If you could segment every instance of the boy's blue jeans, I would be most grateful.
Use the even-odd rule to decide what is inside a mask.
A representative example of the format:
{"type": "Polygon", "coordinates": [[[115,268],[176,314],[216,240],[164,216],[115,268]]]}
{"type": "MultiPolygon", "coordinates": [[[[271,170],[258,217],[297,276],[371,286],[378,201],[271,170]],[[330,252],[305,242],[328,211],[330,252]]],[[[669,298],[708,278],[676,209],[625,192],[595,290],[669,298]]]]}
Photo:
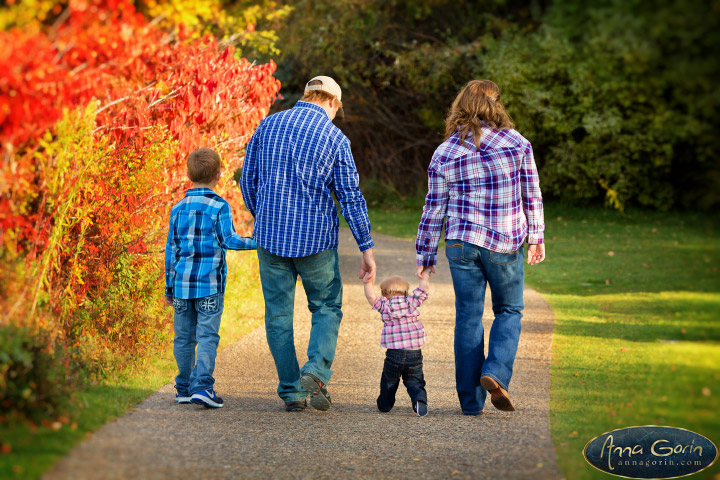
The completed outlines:
{"type": "Polygon", "coordinates": [[[190,395],[200,391],[213,389],[214,385],[213,375],[219,340],[219,328],[224,307],[224,293],[218,293],[207,297],[186,300],[177,298],[173,298],[174,316],[174,354],[179,372],[175,380],[177,391],[181,396],[190,395]],[[197,363],[195,359],[197,345],[197,363]]]}
{"type": "Polygon", "coordinates": [[[307,393],[299,383],[301,372],[312,374],[326,384],[332,375],[331,367],[334,359],[340,323],[342,318],[342,283],[340,275],[337,250],[330,249],[305,257],[279,257],[258,246],[259,268],[265,303],[265,321],[267,341],[275,362],[279,380],[277,394],[286,402],[301,401],[307,397],[307,393]],[[307,352],[308,362],[300,369],[294,343],[293,321],[295,290],[298,274],[301,278],[308,299],[308,307],[312,315],[312,324],[307,352]]]}
{"type": "Polygon", "coordinates": [[[480,383],[481,376],[491,376],[507,391],[511,378],[520,335],[523,304],[524,266],[524,248],[509,254],[498,253],[460,240],[447,240],[446,255],[449,261],[456,299],[456,321],[454,339],[456,374],[456,387],[463,414],[474,415],[480,413],[484,407],[486,392],[480,383]],[[484,352],[484,331],[482,320],[487,283],[490,287],[495,318],[490,329],[487,359],[484,352]]]}
{"type": "Polygon", "coordinates": [[[387,349],[381,378],[380,393],[377,399],[378,409],[383,412],[389,412],[394,406],[396,394],[401,377],[407,390],[414,408],[418,401],[427,404],[427,394],[425,388],[426,383],[424,379],[421,350],[387,349]]]}

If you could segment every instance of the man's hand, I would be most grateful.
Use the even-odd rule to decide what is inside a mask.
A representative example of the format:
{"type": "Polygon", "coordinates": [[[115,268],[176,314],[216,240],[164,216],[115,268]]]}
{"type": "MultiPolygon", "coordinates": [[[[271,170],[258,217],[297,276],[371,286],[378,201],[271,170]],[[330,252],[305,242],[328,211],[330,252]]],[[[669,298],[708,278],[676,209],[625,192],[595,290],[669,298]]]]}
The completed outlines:
{"type": "Polygon", "coordinates": [[[422,280],[425,273],[426,272],[428,272],[428,275],[436,273],[435,272],[434,266],[424,266],[420,265],[418,266],[417,267],[417,273],[418,279],[422,280]]]}
{"type": "Polygon", "coordinates": [[[171,297],[164,297],[166,306],[173,306],[173,298],[171,297]]]}
{"type": "Polygon", "coordinates": [[[374,282],[376,274],[376,266],[373,249],[372,248],[367,250],[362,253],[361,265],[361,269],[359,277],[365,283],[374,282]]]}
{"type": "Polygon", "coordinates": [[[527,265],[533,265],[542,262],[545,258],[545,244],[533,244],[528,246],[527,265]]]}

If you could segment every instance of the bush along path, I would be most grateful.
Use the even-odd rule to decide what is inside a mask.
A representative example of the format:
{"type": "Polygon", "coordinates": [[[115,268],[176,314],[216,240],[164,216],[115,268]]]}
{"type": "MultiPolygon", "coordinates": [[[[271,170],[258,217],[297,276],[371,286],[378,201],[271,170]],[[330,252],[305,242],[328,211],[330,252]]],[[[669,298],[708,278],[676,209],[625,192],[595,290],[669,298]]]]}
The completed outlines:
{"type": "MultiPolygon", "coordinates": [[[[561,478],[549,432],[548,409],[553,316],[546,302],[535,292],[526,288],[523,327],[510,393],[517,411],[506,413],[495,409],[488,400],[483,414],[475,417],[462,416],[455,391],[453,350],[454,298],[448,267],[441,253],[437,274],[432,277],[430,297],[420,310],[429,339],[423,350],[430,413],[425,418],[414,415],[404,386],[400,386],[395,407],[388,413],[380,413],[375,406],[385,351],[379,345],[381,319],[366,303],[358,276],[360,255],[348,229],[341,229],[340,254],[344,285],[343,318],[329,390],[334,404],[327,413],[311,409],[298,413],[287,413],[275,392],[277,377],[262,327],[219,353],[216,365],[216,389],[226,402],[223,409],[207,410],[197,405],[175,405],[173,385],[168,384],[126,415],[97,431],[45,475],[46,479],[105,479],[209,477],[216,478],[485,478],[561,478]]],[[[375,234],[378,279],[391,274],[402,275],[414,285],[414,243],[375,234]]],[[[311,326],[304,291],[298,285],[295,309],[296,348],[302,365],[311,326]]],[[[492,311],[488,303],[485,316],[487,336],[492,311]]]]}

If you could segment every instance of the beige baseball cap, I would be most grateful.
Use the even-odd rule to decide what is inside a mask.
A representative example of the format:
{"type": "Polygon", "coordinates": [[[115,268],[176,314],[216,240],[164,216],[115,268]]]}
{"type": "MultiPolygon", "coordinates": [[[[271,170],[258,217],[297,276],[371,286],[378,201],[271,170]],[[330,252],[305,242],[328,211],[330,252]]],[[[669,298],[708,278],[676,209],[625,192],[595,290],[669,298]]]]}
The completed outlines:
{"type": "MultiPolygon", "coordinates": [[[[335,80],[327,76],[315,76],[306,84],[305,91],[320,90],[335,96],[341,102],[342,92],[340,87],[335,80]],[[316,83],[312,85],[311,83],[316,83]]],[[[342,106],[338,110],[338,116],[343,119],[344,113],[342,106]]]]}

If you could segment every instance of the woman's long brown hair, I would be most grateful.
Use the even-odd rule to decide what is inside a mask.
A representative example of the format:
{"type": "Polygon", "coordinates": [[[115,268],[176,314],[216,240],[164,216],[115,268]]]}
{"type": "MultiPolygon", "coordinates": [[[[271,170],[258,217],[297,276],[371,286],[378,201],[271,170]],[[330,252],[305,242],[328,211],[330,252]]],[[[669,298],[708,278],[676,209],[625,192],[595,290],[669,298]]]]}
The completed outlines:
{"type": "Polygon", "coordinates": [[[445,140],[452,136],[455,132],[459,130],[459,137],[463,144],[471,131],[475,147],[481,149],[482,125],[484,121],[488,126],[501,130],[514,128],[513,121],[499,100],[500,94],[499,88],[494,82],[487,80],[472,80],[463,88],[454,101],[446,119],[445,140]]]}

